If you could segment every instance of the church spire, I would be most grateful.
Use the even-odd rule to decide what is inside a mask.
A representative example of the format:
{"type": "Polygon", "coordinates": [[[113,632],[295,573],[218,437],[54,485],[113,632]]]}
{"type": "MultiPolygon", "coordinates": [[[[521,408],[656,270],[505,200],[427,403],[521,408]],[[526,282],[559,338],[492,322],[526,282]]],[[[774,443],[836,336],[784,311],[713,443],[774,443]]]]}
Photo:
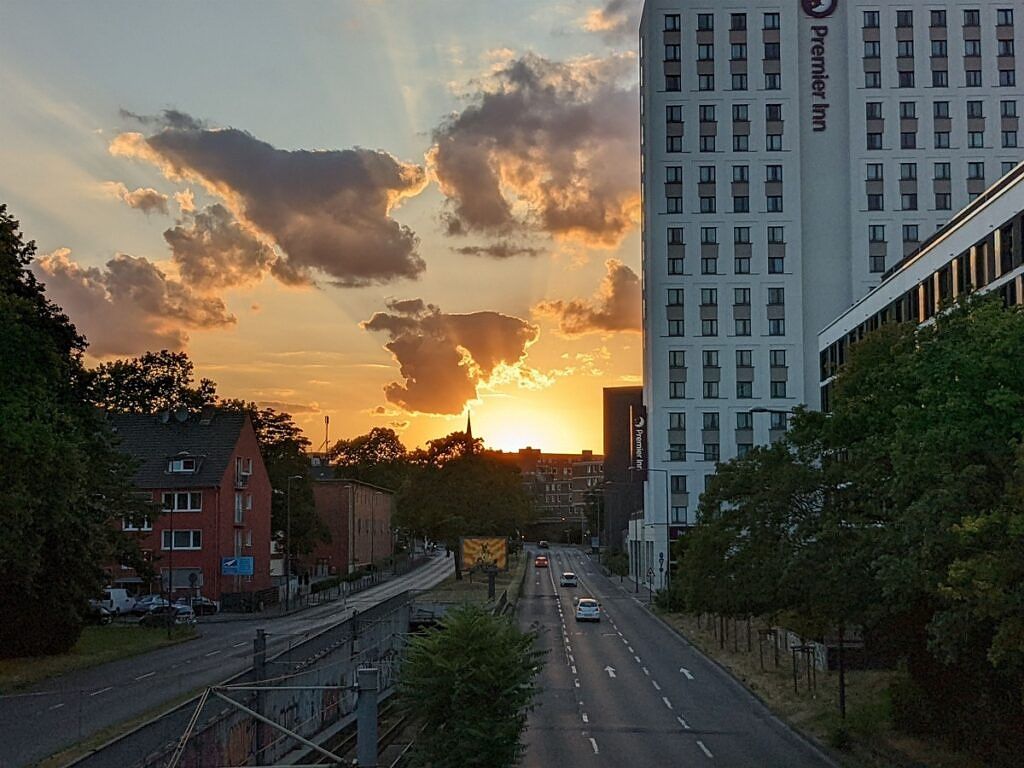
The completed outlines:
{"type": "Polygon", "coordinates": [[[473,436],[471,422],[471,414],[467,409],[467,416],[466,435],[468,440],[471,441],[473,440],[473,436]]]}

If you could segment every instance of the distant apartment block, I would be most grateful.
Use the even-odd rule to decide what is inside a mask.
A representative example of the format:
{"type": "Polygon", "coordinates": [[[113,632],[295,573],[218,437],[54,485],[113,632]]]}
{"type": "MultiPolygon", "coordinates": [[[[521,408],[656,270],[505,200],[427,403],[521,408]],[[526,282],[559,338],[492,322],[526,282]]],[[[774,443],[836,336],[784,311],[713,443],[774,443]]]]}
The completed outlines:
{"type": "Polygon", "coordinates": [[[509,459],[519,467],[525,492],[534,502],[538,520],[548,522],[573,521],[577,524],[586,514],[589,505],[596,503],[600,495],[603,478],[603,457],[595,454],[590,450],[585,450],[578,454],[558,454],[546,453],[528,446],[514,454],[508,454],[509,459]]]}

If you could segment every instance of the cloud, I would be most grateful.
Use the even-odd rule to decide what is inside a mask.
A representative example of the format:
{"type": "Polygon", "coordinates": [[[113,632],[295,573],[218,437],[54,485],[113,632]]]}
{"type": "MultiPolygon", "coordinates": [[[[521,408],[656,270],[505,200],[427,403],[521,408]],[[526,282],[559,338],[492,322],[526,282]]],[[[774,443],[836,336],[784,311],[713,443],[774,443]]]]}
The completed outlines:
{"type": "Polygon", "coordinates": [[[544,253],[541,249],[523,246],[517,246],[507,242],[499,242],[484,246],[465,246],[452,249],[458,253],[464,255],[489,257],[501,260],[519,256],[526,256],[533,257],[544,253]]]}
{"type": "Polygon", "coordinates": [[[602,7],[590,10],[582,20],[582,26],[586,31],[599,34],[606,43],[619,44],[627,42],[633,42],[637,39],[643,0],[608,0],[602,7]]]}
{"type": "Polygon", "coordinates": [[[418,299],[409,301],[388,301],[388,312],[378,312],[360,325],[366,330],[386,333],[389,339],[385,346],[399,364],[403,382],[392,382],[384,388],[386,400],[408,411],[437,414],[460,414],[466,403],[477,397],[477,387],[489,384],[493,378],[511,379],[518,371],[526,383],[532,372],[525,365],[527,350],[539,337],[539,329],[522,319],[491,311],[483,311],[465,314],[446,314],[435,306],[418,299]]]}
{"type": "Polygon", "coordinates": [[[161,128],[180,130],[201,130],[206,128],[206,123],[176,109],[164,109],[157,115],[144,115],[121,109],[120,114],[122,118],[133,121],[145,126],[153,126],[161,128]]]}
{"type": "Polygon", "coordinates": [[[639,332],[641,328],[641,293],[639,277],[633,270],[617,259],[609,259],[605,262],[606,273],[596,294],[589,300],[574,299],[569,301],[557,300],[543,301],[534,307],[534,313],[557,318],[560,331],[565,336],[576,336],[592,333],[607,333],[623,331],[639,332]]]}
{"type": "Polygon", "coordinates": [[[427,182],[423,167],[401,162],[386,152],[359,148],[321,151],[279,149],[238,128],[210,129],[189,116],[175,113],[172,120],[165,111],[162,117],[152,119],[161,129],[149,136],[133,132],[119,134],[110,144],[112,154],[145,160],[158,166],[168,179],[198,182],[211,194],[219,197],[237,219],[280,247],[283,257],[274,263],[274,275],[289,283],[308,281],[310,271],[324,274],[331,283],[346,286],[363,286],[419,276],[426,267],[417,252],[418,239],[412,230],[391,218],[391,211],[405,198],[419,194],[427,182]]]}
{"type": "Polygon", "coordinates": [[[160,269],[144,258],[118,253],[102,268],[82,266],[73,260],[69,249],[62,248],[41,257],[33,264],[36,275],[46,284],[47,294],[67,312],[89,340],[91,354],[97,357],[137,354],[146,350],[166,348],[177,351],[185,347],[189,338],[188,329],[214,329],[232,325],[237,321],[219,298],[199,295],[182,283],[167,277],[160,269]]]}
{"type": "Polygon", "coordinates": [[[194,194],[190,188],[174,193],[174,198],[179,207],[180,212],[183,215],[195,212],[196,208],[194,194]]]}
{"type": "Polygon", "coordinates": [[[499,64],[485,79],[476,82],[467,107],[446,119],[434,132],[434,143],[428,154],[428,164],[449,204],[442,218],[450,235],[477,233],[502,237],[514,232],[533,231],[604,247],[615,247],[639,221],[639,128],[635,115],[638,103],[634,58],[631,54],[556,62],[531,53],[499,64]]]}
{"type": "Polygon", "coordinates": [[[261,241],[239,223],[223,205],[214,204],[186,217],[185,221],[165,231],[163,236],[172,250],[172,259],[178,267],[181,277],[190,284],[202,289],[237,286],[259,281],[275,262],[276,256],[272,248],[261,241]]]}
{"type": "Polygon", "coordinates": [[[318,404],[314,402],[307,404],[294,403],[279,401],[257,401],[259,406],[265,408],[269,408],[279,412],[285,412],[293,415],[302,414],[319,413],[321,410],[318,404]]]}
{"type": "Polygon", "coordinates": [[[154,189],[140,187],[130,191],[122,182],[104,182],[103,187],[114,196],[123,201],[130,207],[148,213],[157,212],[165,214],[169,214],[168,201],[168,196],[154,189]]]}

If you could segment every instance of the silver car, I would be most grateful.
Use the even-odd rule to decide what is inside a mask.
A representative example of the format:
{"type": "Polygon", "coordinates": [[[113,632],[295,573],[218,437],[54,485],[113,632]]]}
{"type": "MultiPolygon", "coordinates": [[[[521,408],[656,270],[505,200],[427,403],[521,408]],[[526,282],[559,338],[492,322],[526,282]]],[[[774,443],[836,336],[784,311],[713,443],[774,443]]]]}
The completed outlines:
{"type": "Polygon", "coordinates": [[[600,605],[597,600],[590,598],[581,598],[576,604],[575,618],[577,622],[582,621],[589,621],[600,622],[601,618],[601,614],[600,605]]]}

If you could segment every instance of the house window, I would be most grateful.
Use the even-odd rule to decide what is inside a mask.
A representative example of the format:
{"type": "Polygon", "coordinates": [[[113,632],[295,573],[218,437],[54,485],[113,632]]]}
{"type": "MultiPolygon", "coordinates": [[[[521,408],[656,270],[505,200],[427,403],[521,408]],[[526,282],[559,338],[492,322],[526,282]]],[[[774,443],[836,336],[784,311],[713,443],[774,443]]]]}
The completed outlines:
{"type": "Polygon", "coordinates": [[[202,492],[166,492],[162,494],[162,509],[166,512],[199,512],[202,508],[202,492]]]}
{"type": "Polygon", "coordinates": [[[161,549],[166,550],[198,550],[202,548],[202,530],[165,530],[161,532],[161,549]],[[172,545],[172,533],[173,535],[173,548],[172,545]]]}
{"type": "Polygon", "coordinates": [[[167,472],[172,473],[192,473],[196,471],[196,458],[178,458],[169,460],[167,472]]]}
{"type": "Polygon", "coordinates": [[[128,518],[122,518],[122,531],[153,531],[152,520],[147,515],[139,520],[134,521],[128,518]]]}

